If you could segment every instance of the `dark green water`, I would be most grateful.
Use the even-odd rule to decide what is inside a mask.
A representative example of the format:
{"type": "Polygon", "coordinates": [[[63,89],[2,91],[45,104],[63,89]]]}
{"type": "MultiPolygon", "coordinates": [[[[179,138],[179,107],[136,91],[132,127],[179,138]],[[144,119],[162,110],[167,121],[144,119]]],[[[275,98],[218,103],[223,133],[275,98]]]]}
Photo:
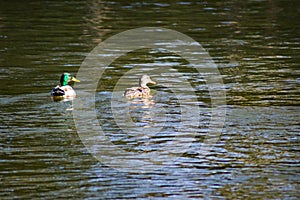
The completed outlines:
{"type": "MultiPolygon", "coordinates": [[[[1,80],[0,95],[0,199],[19,198],[23,199],[42,198],[99,199],[146,198],[169,199],[201,198],[212,199],[299,199],[300,161],[299,153],[300,121],[299,106],[300,94],[299,90],[300,80],[299,60],[300,46],[300,3],[296,1],[162,1],[146,1],[140,2],[130,1],[27,1],[0,1],[0,76],[1,80]],[[49,96],[51,90],[58,82],[60,74],[66,71],[76,74],[83,60],[93,48],[106,39],[125,30],[147,26],[167,28],[182,32],[203,45],[217,65],[222,77],[226,91],[227,110],[224,129],[218,141],[210,152],[203,157],[197,151],[208,131],[206,126],[210,119],[211,100],[204,82],[192,68],[186,68],[187,63],[178,57],[155,51],[139,51],[131,53],[115,61],[103,75],[96,92],[96,106],[97,116],[101,125],[115,145],[124,146],[129,151],[146,151],[155,152],[160,150],[161,145],[167,144],[178,130],[181,117],[176,97],[163,85],[154,87],[158,92],[151,103],[139,102],[131,104],[131,114],[138,128],[137,133],[146,131],[145,126],[164,128],[161,134],[156,135],[149,132],[146,139],[137,135],[124,135],[113,121],[110,108],[110,99],[115,85],[119,78],[136,65],[142,65],[147,72],[147,66],[170,66],[177,70],[193,87],[198,98],[197,104],[201,109],[201,127],[195,127],[193,121],[185,127],[188,131],[197,133],[197,140],[177,160],[150,173],[140,171],[130,172],[122,172],[112,169],[95,159],[86,149],[77,133],[72,114],[72,102],[53,102],[49,96]],[[153,107],[165,109],[168,117],[166,122],[162,115],[150,120],[147,114],[153,107]]],[[[153,72],[153,78],[161,83],[167,83],[168,79],[153,72]]],[[[139,76],[134,74],[130,77],[135,81],[139,76]]]]}

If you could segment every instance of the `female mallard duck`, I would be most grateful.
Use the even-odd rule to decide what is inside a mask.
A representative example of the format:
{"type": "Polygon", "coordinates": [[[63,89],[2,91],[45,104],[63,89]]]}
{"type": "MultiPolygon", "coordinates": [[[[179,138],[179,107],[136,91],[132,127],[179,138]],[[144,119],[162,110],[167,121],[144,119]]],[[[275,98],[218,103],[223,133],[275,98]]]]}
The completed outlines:
{"type": "Polygon", "coordinates": [[[69,83],[74,82],[81,82],[73,76],[68,73],[65,73],[61,75],[60,81],[60,85],[58,85],[54,88],[53,88],[51,92],[51,97],[52,95],[53,100],[58,101],[66,99],[71,99],[75,98],[76,94],[74,89],[69,85],[69,83]]]}
{"type": "Polygon", "coordinates": [[[135,98],[151,98],[152,96],[150,94],[150,89],[147,85],[148,83],[155,84],[157,83],[153,81],[152,81],[148,75],[144,75],[140,78],[139,83],[139,87],[135,87],[127,88],[124,94],[125,97],[130,99],[135,98]]]}

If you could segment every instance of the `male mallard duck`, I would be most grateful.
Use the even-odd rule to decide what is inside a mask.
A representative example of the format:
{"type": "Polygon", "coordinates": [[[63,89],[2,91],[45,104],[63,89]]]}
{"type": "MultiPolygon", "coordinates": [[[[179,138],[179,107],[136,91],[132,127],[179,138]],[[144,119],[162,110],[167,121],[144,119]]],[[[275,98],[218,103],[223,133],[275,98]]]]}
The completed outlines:
{"type": "Polygon", "coordinates": [[[54,88],[53,88],[51,92],[51,97],[52,95],[53,99],[57,101],[65,99],[71,99],[75,98],[76,94],[74,89],[69,85],[69,83],[74,82],[81,82],[69,73],[65,73],[61,75],[60,81],[60,85],[58,85],[54,88]]]}
{"type": "Polygon", "coordinates": [[[130,99],[135,98],[151,98],[152,96],[150,94],[150,89],[147,85],[148,83],[155,84],[157,83],[153,81],[152,81],[148,75],[144,75],[140,78],[139,83],[139,87],[135,87],[127,88],[124,94],[125,97],[130,99]]]}

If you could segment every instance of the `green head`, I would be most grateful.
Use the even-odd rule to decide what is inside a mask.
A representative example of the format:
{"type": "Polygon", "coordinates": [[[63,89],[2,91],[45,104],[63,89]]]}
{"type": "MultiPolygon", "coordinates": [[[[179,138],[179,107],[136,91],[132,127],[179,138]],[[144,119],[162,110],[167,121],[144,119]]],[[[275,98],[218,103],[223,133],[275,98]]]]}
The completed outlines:
{"type": "Polygon", "coordinates": [[[71,82],[81,82],[73,76],[72,77],[69,73],[65,73],[61,75],[60,82],[61,86],[65,86],[69,84],[71,82]]]}

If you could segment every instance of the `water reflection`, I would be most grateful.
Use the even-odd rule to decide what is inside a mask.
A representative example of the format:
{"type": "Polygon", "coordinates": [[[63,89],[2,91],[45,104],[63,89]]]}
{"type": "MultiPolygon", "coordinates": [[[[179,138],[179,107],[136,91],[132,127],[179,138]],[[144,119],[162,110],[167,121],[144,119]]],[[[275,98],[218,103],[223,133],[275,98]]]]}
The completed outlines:
{"type": "Polygon", "coordinates": [[[143,98],[141,99],[135,99],[131,100],[129,107],[129,111],[132,115],[131,116],[132,121],[134,121],[138,126],[142,126],[144,128],[149,128],[153,126],[151,124],[153,123],[152,118],[151,109],[155,106],[155,102],[153,99],[143,98]],[[141,119],[139,119],[133,115],[136,113],[140,113],[138,114],[141,115],[141,119]],[[139,110],[142,109],[142,111],[139,110]]]}

